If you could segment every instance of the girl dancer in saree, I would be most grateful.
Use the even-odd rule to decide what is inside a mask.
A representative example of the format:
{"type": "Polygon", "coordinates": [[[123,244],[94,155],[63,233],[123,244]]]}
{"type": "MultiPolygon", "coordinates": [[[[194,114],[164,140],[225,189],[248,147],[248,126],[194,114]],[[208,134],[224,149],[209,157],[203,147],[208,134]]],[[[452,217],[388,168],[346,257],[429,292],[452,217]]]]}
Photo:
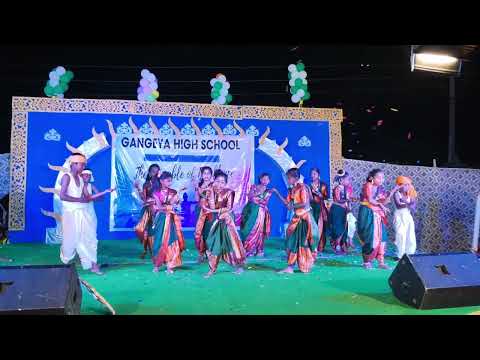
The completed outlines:
{"type": "Polygon", "coordinates": [[[242,216],[240,233],[247,256],[264,256],[264,246],[265,240],[269,238],[271,227],[271,217],[267,206],[273,190],[266,188],[270,182],[270,176],[266,172],[260,175],[258,185],[252,185],[248,197],[248,202],[242,212],[242,216]]]}
{"type": "Polygon", "coordinates": [[[294,215],[287,229],[286,240],[286,248],[288,259],[288,266],[279,273],[293,273],[294,265],[297,263],[301,272],[306,273],[310,272],[316,258],[316,253],[319,241],[319,235],[318,226],[314,219],[310,205],[310,194],[307,186],[299,182],[300,175],[297,168],[288,169],[286,173],[289,185],[294,185],[290,188],[286,199],[281,196],[277,190],[273,190],[287,207],[294,210],[294,215]]]}
{"type": "Polygon", "coordinates": [[[343,170],[339,170],[334,180],[337,184],[333,191],[333,202],[328,215],[328,232],[331,238],[331,243],[333,248],[337,254],[346,253],[347,249],[353,246],[353,236],[355,232],[355,228],[351,228],[355,226],[355,219],[351,213],[351,202],[357,201],[353,197],[353,190],[351,186],[351,180],[348,173],[343,170]],[[349,215],[354,219],[349,219],[349,215]]]}
{"type": "Polygon", "coordinates": [[[395,244],[397,248],[396,260],[399,260],[405,254],[410,255],[415,253],[416,249],[416,243],[415,226],[411,212],[415,210],[417,194],[410,178],[403,176],[399,176],[396,180],[396,184],[401,187],[394,195],[394,202],[396,209],[394,213],[394,219],[393,223],[395,231],[395,244]]]}
{"type": "Polygon", "coordinates": [[[312,200],[311,205],[314,218],[318,225],[319,232],[320,238],[317,251],[322,253],[325,248],[326,242],[326,234],[328,218],[328,210],[325,201],[329,197],[327,184],[321,181],[320,180],[320,170],[317,168],[311,168],[311,184],[309,185],[309,189],[312,195],[312,200]]]}
{"type": "Polygon", "coordinates": [[[206,240],[206,249],[210,270],[205,277],[208,278],[216,272],[220,259],[222,259],[229,264],[236,268],[235,274],[242,274],[245,261],[245,251],[236,229],[232,212],[235,192],[225,187],[228,181],[228,176],[221,170],[215,170],[214,177],[213,191],[209,192],[207,200],[207,206],[202,207],[206,212],[213,214],[214,220],[206,240]]]}
{"type": "Polygon", "coordinates": [[[155,211],[152,228],[153,240],[153,259],[154,267],[153,272],[158,272],[160,266],[165,264],[167,267],[166,273],[172,274],[174,268],[181,266],[182,262],[181,254],[185,247],[184,237],[181,228],[181,219],[174,211],[174,206],[178,204],[180,200],[176,191],[170,188],[172,181],[172,174],[168,172],[164,171],[160,176],[161,187],[153,195],[155,202],[153,206],[155,211]]]}
{"type": "Polygon", "coordinates": [[[144,247],[144,252],[139,256],[143,259],[147,253],[147,250],[152,256],[152,250],[153,238],[149,232],[151,228],[153,216],[153,210],[152,206],[153,200],[153,193],[160,189],[160,182],[158,178],[160,170],[160,167],[156,164],[151,164],[145,182],[142,189],[136,181],[135,186],[144,204],[141,212],[140,219],[135,228],[135,232],[138,238],[144,247]]]}
{"type": "Polygon", "coordinates": [[[200,168],[201,179],[195,189],[195,199],[198,203],[195,210],[196,218],[196,224],[194,236],[195,245],[199,253],[198,262],[201,263],[207,259],[205,240],[210,230],[213,220],[213,213],[208,213],[201,207],[207,207],[207,199],[212,187],[212,168],[205,166],[200,168]]]}
{"type": "Polygon", "coordinates": [[[358,234],[361,245],[362,243],[363,266],[367,269],[372,269],[372,261],[376,259],[378,262],[378,267],[384,269],[390,269],[384,262],[385,246],[387,238],[387,232],[386,227],[388,210],[385,205],[389,203],[392,195],[399,187],[395,187],[391,193],[385,192],[382,186],[384,179],[384,173],[379,169],[374,169],[369,174],[365,184],[363,186],[362,190],[360,207],[358,217],[358,234]]]}

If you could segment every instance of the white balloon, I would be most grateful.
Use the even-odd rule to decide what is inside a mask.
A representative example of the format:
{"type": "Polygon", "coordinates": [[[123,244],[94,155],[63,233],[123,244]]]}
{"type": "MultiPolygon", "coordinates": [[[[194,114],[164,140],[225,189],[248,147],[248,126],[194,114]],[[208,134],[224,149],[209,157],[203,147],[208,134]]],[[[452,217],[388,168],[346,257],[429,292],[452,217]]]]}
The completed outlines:
{"type": "Polygon", "coordinates": [[[225,82],[223,88],[227,90],[230,88],[230,83],[229,82],[225,82]]]}
{"type": "Polygon", "coordinates": [[[305,94],[304,90],[303,89],[299,89],[296,93],[296,95],[300,98],[302,98],[305,94]]]}
{"type": "Polygon", "coordinates": [[[296,94],[294,95],[292,95],[291,99],[293,103],[297,103],[301,100],[300,99],[296,94]]]}
{"type": "Polygon", "coordinates": [[[56,73],[60,76],[64,75],[66,73],[66,69],[64,67],[60,66],[58,66],[55,70],[56,73]]]}
{"type": "Polygon", "coordinates": [[[304,79],[306,78],[307,74],[305,71],[301,71],[300,73],[299,71],[299,78],[304,79]]]}
{"type": "Polygon", "coordinates": [[[52,87],[57,87],[55,86],[59,85],[59,80],[57,79],[50,79],[49,81],[49,85],[52,87]]]}
{"type": "Polygon", "coordinates": [[[151,82],[157,81],[156,80],[156,78],[154,74],[153,73],[149,73],[151,74],[148,74],[147,79],[151,82]]]}
{"type": "Polygon", "coordinates": [[[212,78],[210,81],[210,84],[213,88],[214,84],[218,81],[217,80],[216,78],[212,78]]]}
{"type": "Polygon", "coordinates": [[[296,80],[294,79],[301,78],[300,73],[298,72],[294,72],[296,73],[291,73],[291,79],[296,80]]]}
{"type": "Polygon", "coordinates": [[[58,93],[57,98],[63,99],[64,98],[64,94],[59,94],[58,93]]]}
{"type": "Polygon", "coordinates": [[[226,81],[226,77],[224,75],[220,75],[217,79],[221,81],[221,82],[225,82],[226,81]]]}
{"type": "Polygon", "coordinates": [[[303,84],[307,85],[306,84],[309,82],[305,79],[302,79],[303,84]]]}
{"type": "Polygon", "coordinates": [[[217,98],[218,103],[221,104],[225,104],[226,100],[226,96],[221,96],[217,98]]]}
{"type": "Polygon", "coordinates": [[[292,78],[289,82],[289,84],[292,88],[295,84],[295,79],[292,78]]]}
{"type": "Polygon", "coordinates": [[[292,64],[291,63],[288,67],[288,71],[291,72],[296,72],[296,65],[292,64]]]}
{"type": "Polygon", "coordinates": [[[59,80],[59,76],[55,71],[51,71],[49,74],[49,79],[52,80],[59,80]]]}
{"type": "Polygon", "coordinates": [[[149,72],[150,74],[149,70],[145,69],[144,68],[141,72],[142,79],[143,78],[148,78],[149,72]]]}
{"type": "Polygon", "coordinates": [[[220,95],[224,97],[226,97],[228,94],[228,90],[224,88],[223,87],[220,91],[220,95]]]}
{"type": "Polygon", "coordinates": [[[140,101],[145,101],[146,99],[144,93],[140,93],[139,95],[138,93],[137,99],[140,101]]]}
{"type": "Polygon", "coordinates": [[[153,89],[153,90],[157,90],[158,88],[158,84],[157,82],[153,82],[151,83],[150,83],[149,87],[153,89]]]}
{"type": "Polygon", "coordinates": [[[211,102],[211,104],[218,104],[217,99],[213,99],[211,102]]]}

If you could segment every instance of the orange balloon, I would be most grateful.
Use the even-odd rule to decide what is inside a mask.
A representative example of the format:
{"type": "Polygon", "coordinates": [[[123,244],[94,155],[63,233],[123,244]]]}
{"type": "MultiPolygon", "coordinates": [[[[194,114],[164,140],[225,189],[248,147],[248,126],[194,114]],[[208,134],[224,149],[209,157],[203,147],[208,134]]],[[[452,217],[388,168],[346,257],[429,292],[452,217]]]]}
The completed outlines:
{"type": "Polygon", "coordinates": [[[216,78],[217,78],[223,75],[222,73],[218,73],[216,76],[216,78]]]}

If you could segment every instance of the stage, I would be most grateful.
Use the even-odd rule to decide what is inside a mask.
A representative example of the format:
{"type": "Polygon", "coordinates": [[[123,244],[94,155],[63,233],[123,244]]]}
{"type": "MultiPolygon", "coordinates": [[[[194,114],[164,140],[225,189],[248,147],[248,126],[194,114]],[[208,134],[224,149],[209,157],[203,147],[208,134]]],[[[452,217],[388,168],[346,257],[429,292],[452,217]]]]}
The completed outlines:
{"type": "MultiPolygon", "coordinates": [[[[361,257],[359,253],[345,256],[334,255],[330,250],[319,259],[311,273],[305,274],[296,271],[294,275],[278,274],[274,271],[285,268],[285,254],[282,248],[283,241],[277,238],[268,240],[265,258],[248,258],[246,271],[241,275],[233,274],[231,268],[222,263],[216,275],[208,279],[202,277],[208,270],[208,265],[195,263],[197,255],[192,239],[187,239],[187,249],[183,254],[184,265],[171,276],[162,271],[157,274],[152,273],[151,262],[139,258],[142,248],[136,239],[120,241],[99,241],[98,258],[105,275],[99,276],[83,271],[77,262],[78,275],[86,280],[101,293],[115,309],[118,315],[443,315],[462,315],[477,311],[479,307],[471,307],[430,310],[417,310],[402,304],[392,296],[387,280],[392,271],[378,269],[366,270],[361,267],[361,257]]],[[[0,266],[54,264],[59,264],[59,246],[34,243],[21,243],[0,246],[0,252],[4,258],[12,258],[14,262],[0,262],[0,266]]],[[[109,315],[108,311],[83,288],[82,315],[109,315]]],[[[387,263],[393,268],[396,263],[388,258],[387,263]]]]}

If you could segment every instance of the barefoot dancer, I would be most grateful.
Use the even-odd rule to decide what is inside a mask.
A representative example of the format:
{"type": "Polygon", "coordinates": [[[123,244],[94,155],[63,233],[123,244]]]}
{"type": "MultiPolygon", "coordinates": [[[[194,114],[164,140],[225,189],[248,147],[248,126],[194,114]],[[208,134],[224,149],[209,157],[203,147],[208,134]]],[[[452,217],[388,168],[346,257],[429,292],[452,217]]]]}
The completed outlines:
{"type": "Polygon", "coordinates": [[[272,189],[267,189],[270,179],[269,174],[264,173],[259,176],[259,185],[252,185],[248,197],[249,200],[242,212],[240,233],[247,256],[264,256],[264,246],[265,240],[269,238],[271,227],[271,217],[268,208],[268,203],[272,193],[272,189]]]}
{"type": "MultiPolygon", "coordinates": [[[[108,189],[102,192],[97,191],[99,190],[91,183],[95,181],[94,180],[92,171],[90,169],[86,169],[81,172],[81,177],[84,183],[84,194],[88,197],[90,201],[87,205],[87,209],[91,216],[93,220],[92,226],[94,229],[95,234],[97,234],[97,217],[96,215],[93,201],[95,201],[107,194],[116,190],[114,189],[108,189]]],[[[97,268],[92,268],[92,271],[100,275],[104,274],[97,268]]],[[[95,252],[97,251],[95,248],[95,252]]]]}
{"type": "Polygon", "coordinates": [[[208,194],[211,190],[212,186],[212,175],[213,171],[210,167],[206,166],[201,168],[200,169],[201,179],[195,189],[195,199],[198,203],[195,210],[196,218],[196,224],[194,236],[195,245],[199,253],[198,262],[201,263],[207,259],[205,240],[209,233],[213,220],[213,213],[208,213],[201,207],[206,207],[208,194]]]}
{"type": "Polygon", "coordinates": [[[135,186],[143,202],[144,202],[139,221],[135,227],[135,233],[144,247],[144,252],[139,256],[143,259],[147,253],[147,251],[152,254],[153,237],[149,233],[151,229],[153,217],[153,211],[152,207],[153,199],[153,193],[157,191],[160,187],[160,183],[158,177],[161,168],[156,164],[152,164],[149,168],[145,183],[143,185],[143,190],[136,181],[135,186]]]}
{"type": "Polygon", "coordinates": [[[394,219],[393,223],[395,231],[395,244],[397,248],[397,253],[396,260],[400,259],[405,254],[411,255],[415,253],[416,249],[416,243],[415,226],[411,212],[415,210],[417,195],[410,178],[403,176],[399,176],[396,180],[396,184],[401,187],[394,195],[394,201],[396,209],[394,213],[394,219]]]}
{"type": "Polygon", "coordinates": [[[96,219],[88,209],[88,204],[91,200],[86,187],[80,174],[84,169],[87,161],[85,155],[78,153],[73,153],[70,158],[70,172],[63,175],[61,181],[60,199],[62,200],[62,223],[63,239],[60,251],[60,259],[64,264],[68,264],[78,252],[80,259],[83,270],[90,270],[95,273],[99,274],[100,270],[97,261],[97,252],[96,219]]]}
{"type": "Polygon", "coordinates": [[[342,170],[340,170],[335,178],[335,183],[337,183],[333,191],[333,203],[330,209],[328,219],[328,232],[332,239],[331,241],[334,251],[338,254],[346,252],[349,247],[353,247],[352,239],[356,229],[352,229],[355,219],[349,219],[348,216],[351,212],[351,202],[356,201],[353,197],[353,190],[351,186],[351,181],[348,173],[342,170]]]}
{"type": "Polygon", "coordinates": [[[222,259],[236,269],[235,273],[239,274],[243,272],[243,268],[245,261],[245,251],[236,229],[232,212],[235,192],[225,187],[228,181],[228,176],[221,170],[215,170],[214,177],[213,191],[209,192],[208,199],[208,205],[202,208],[207,212],[213,214],[214,220],[208,236],[206,240],[206,249],[210,270],[205,277],[209,277],[216,272],[220,259],[222,259]]]}
{"type": "Polygon", "coordinates": [[[286,269],[279,272],[284,273],[292,273],[296,262],[301,272],[306,273],[310,272],[315,260],[319,239],[318,226],[314,219],[310,205],[310,194],[307,186],[299,182],[300,173],[296,167],[288,170],[286,173],[289,185],[293,185],[289,191],[286,199],[281,196],[278,191],[274,190],[281,200],[290,210],[294,210],[294,215],[287,229],[286,240],[286,248],[288,259],[288,265],[286,269]]]}
{"type": "Polygon", "coordinates": [[[153,254],[154,272],[158,272],[160,266],[165,264],[167,267],[166,273],[173,273],[173,268],[181,266],[182,262],[181,254],[185,247],[184,237],[181,228],[181,219],[174,211],[174,206],[178,204],[180,200],[176,191],[170,188],[172,181],[172,174],[165,171],[160,176],[161,188],[154,192],[153,196],[155,200],[154,206],[155,214],[153,221],[152,231],[153,237],[153,254]]]}
{"type": "Polygon", "coordinates": [[[364,264],[362,265],[367,269],[372,268],[372,262],[375,258],[378,262],[378,267],[384,269],[388,269],[388,266],[384,263],[385,245],[387,238],[387,231],[386,227],[388,210],[385,205],[389,203],[392,195],[399,187],[395,187],[390,194],[385,192],[382,186],[384,179],[384,173],[379,169],[374,169],[369,174],[366,182],[363,186],[362,191],[360,207],[358,217],[358,234],[360,242],[362,245],[362,251],[364,264]]]}
{"type": "Polygon", "coordinates": [[[316,222],[317,222],[320,236],[320,240],[319,242],[317,251],[321,254],[324,250],[326,245],[326,238],[328,215],[328,210],[325,201],[329,197],[327,184],[326,184],[320,180],[320,170],[317,168],[313,168],[311,171],[311,184],[308,186],[312,194],[312,202],[311,200],[312,213],[316,222]]]}

